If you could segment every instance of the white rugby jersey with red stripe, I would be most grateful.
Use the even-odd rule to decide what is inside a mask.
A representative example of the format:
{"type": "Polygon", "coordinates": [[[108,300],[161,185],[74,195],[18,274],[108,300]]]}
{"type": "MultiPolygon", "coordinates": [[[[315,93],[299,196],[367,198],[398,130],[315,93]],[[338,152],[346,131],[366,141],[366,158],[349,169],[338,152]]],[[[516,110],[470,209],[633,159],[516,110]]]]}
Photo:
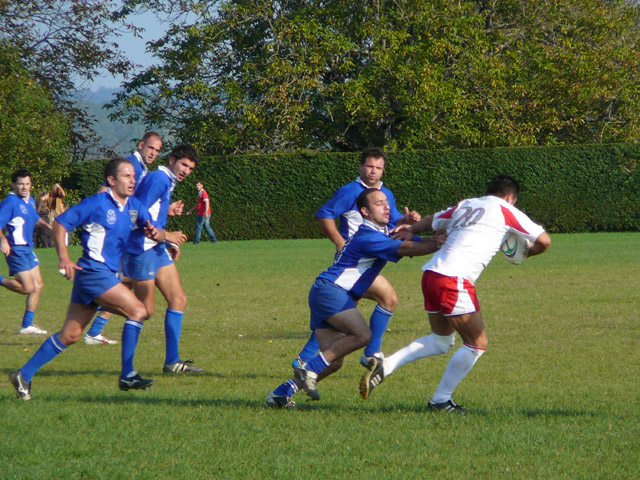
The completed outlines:
{"type": "Polygon", "coordinates": [[[446,230],[448,237],[446,242],[423,267],[423,270],[430,270],[450,277],[461,277],[474,283],[499,249],[508,234],[515,233],[533,242],[544,231],[543,227],[533,222],[528,216],[506,201],[498,197],[489,195],[483,197],[463,200],[455,207],[436,213],[433,220],[433,230],[446,230]]]}

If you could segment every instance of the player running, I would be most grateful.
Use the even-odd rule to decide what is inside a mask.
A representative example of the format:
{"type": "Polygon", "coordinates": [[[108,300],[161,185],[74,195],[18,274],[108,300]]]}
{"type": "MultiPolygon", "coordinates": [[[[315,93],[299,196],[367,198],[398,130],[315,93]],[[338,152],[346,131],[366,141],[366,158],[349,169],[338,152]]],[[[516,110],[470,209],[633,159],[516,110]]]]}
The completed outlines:
{"type": "Polygon", "coordinates": [[[338,254],[332,266],[318,276],[309,294],[309,304],[311,312],[310,328],[314,331],[319,344],[320,352],[304,365],[293,368],[296,376],[268,394],[266,402],[268,406],[276,408],[295,408],[297,404],[290,398],[302,387],[313,400],[321,398],[316,387],[316,382],[341,368],[344,356],[368,344],[371,339],[371,331],[355,304],[372,284],[388,261],[397,262],[403,256],[425,255],[437,251],[442,240],[438,238],[429,238],[400,241],[389,238],[387,227],[390,215],[390,207],[385,193],[376,188],[367,188],[357,197],[357,207],[364,221],[338,254]]]}
{"type": "Polygon", "coordinates": [[[536,224],[526,215],[514,206],[519,194],[519,186],[515,179],[507,175],[498,175],[489,182],[485,196],[461,201],[457,206],[424,218],[414,225],[397,228],[394,237],[409,238],[417,233],[430,230],[447,230],[448,237],[444,245],[423,267],[422,288],[432,333],[415,341],[387,358],[376,358],[360,381],[361,397],[367,399],[372,390],[399,367],[420,358],[447,353],[454,346],[456,330],[460,335],[464,344],[451,358],[438,387],[428,402],[428,409],[465,413],[465,409],[452,400],[452,393],[487,349],[488,341],[474,285],[479,276],[499,249],[505,238],[513,232],[533,242],[528,252],[529,256],[540,254],[548,249],[552,241],[541,225],[536,224]]]}
{"type": "Polygon", "coordinates": [[[123,315],[126,319],[122,336],[122,369],[118,386],[122,390],[150,388],[154,380],[142,378],[134,369],[133,360],[143,321],[150,317],[144,305],[118,278],[121,260],[132,229],[136,228],[155,241],[170,241],[180,244],[187,240],[182,232],[167,232],[151,225],[151,214],[140,201],[131,197],[136,181],[133,166],[127,159],[115,158],[106,163],[104,176],[109,190],[85,199],[56,218],[53,229],[55,246],[60,260],[59,267],[66,277],[75,279],[65,322],[61,330],[47,339],[38,350],[21,368],[10,373],[8,378],[15,388],[18,399],[27,400],[31,399],[31,380],[37,371],[64,351],[70,345],[81,339],[83,331],[92,318],[96,305],[123,315]],[[76,264],[70,259],[65,240],[66,233],[82,225],[81,240],[83,248],[82,256],[76,264]]]}

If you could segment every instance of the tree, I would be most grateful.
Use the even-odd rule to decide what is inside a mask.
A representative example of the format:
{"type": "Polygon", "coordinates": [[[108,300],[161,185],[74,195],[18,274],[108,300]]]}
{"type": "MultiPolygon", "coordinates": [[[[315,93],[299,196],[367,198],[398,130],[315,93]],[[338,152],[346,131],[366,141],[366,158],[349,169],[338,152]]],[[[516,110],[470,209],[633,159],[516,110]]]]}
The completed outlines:
{"type": "Polygon", "coordinates": [[[195,144],[207,153],[292,151],[302,149],[355,151],[372,144],[390,149],[457,148],[619,142],[635,141],[640,131],[640,89],[638,9],[624,1],[576,0],[486,0],[482,1],[412,0],[230,0],[206,2],[184,0],[178,4],[157,0],[135,0],[136,4],[155,9],[159,14],[189,10],[196,19],[174,25],[163,38],[149,46],[160,62],[133,78],[113,104],[115,118],[140,117],[171,130],[175,137],[195,144]]]}
{"type": "Polygon", "coordinates": [[[11,173],[20,168],[26,168],[33,174],[34,190],[50,188],[53,183],[61,181],[68,168],[68,151],[71,141],[71,134],[65,116],[57,111],[50,93],[36,81],[22,65],[17,50],[0,41],[0,147],[3,155],[2,166],[0,170],[0,198],[4,198],[11,187],[11,173]]]}
{"type": "Polygon", "coordinates": [[[57,108],[66,114],[74,129],[75,157],[81,157],[88,148],[87,144],[95,141],[91,129],[91,121],[85,110],[77,107],[73,100],[76,84],[92,80],[103,70],[111,74],[127,74],[134,66],[124,55],[115,40],[124,29],[138,33],[137,27],[126,23],[125,19],[130,10],[120,6],[120,2],[109,0],[0,0],[0,39],[16,48],[23,66],[30,71],[34,79],[49,91],[57,108]]]}

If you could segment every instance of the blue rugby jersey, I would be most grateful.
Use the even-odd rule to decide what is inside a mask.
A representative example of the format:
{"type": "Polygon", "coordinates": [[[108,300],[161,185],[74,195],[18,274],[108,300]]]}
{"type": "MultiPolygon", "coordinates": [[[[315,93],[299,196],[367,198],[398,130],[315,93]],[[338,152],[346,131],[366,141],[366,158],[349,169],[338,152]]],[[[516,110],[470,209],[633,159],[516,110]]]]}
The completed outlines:
{"type": "Polygon", "coordinates": [[[136,183],[136,188],[140,184],[141,180],[145,177],[148,172],[148,168],[142,159],[142,158],[137,151],[125,158],[131,162],[134,168],[136,183]]]}
{"type": "Polygon", "coordinates": [[[23,199],[12,192],[0,203],[0,229],[7,228],[7,237],[10,247],[19,246],[24,246],[33,247],[33,237],[35,225],[40,218],[36,210],[36,204],[34,199],[30,197],[23,199]]]}
{"type": "MultiPolygon", "coordinates": [[[[170,170],[161,165],[157,170],[148,173],[138,185],[135,191],[134,197],[141,201],[148,209],[152,219],[152,224],[159,228],[165,228],[168,216],[168,209],[171,202],[172,193],[177,181],[175,176],[170,170]]],[[[140,229],[137,229],[132,232],[127,248],[128,253],[135,254],[140,254],[156,246],[156,242],[144,236],[144,232],[140,229]]]]}
{"type": "Polygon", "coordinates": [[[151,217],[146,207],[137,198],[129,197],[125,205],[120,204],[113,196],[110,189],[105,192],[86,198],[60,215],[56,219],[68,232],[81,225],[83,226],[80,235],[83,251],[82,256],[76,264],[82,268],[97,269],[103,264],[111,271],[116,272],[120,270],[121,259],[125,251],[132,230],[137,226],[140,231],[151,217]]]}
{"type": "Polygon", "coordinates": [[[322,278],[330,281],[347,291],[356,299],[360,298],[373,282],[388,261],[397,262],[400,258],[398,251],[403,241],[389,238],[387,228],[381,227],[364,219],[357,232],[349,239],[340,252],[336,253],[334,264],[316,278],[322,278]]]}
{"type": "MultiPolygon", "coordinates": [[[[363,220],[357,208],[356,201],[360,193],[369,187],[363,183],[359,176],[355,181],[348,184],[337,190],[333,197],[326,202],[316,213],[315,218],[329,218],[334,219],[339,217],[339,232],[345,240],[352,236],[358,229],[363,220]]],[[[394,196],[390,190],[382,186],[382,182],[380,182],[380,189],[387,197],[390,210],[390,223],[395,225],[404,216],[397,208],[394,196]]]]}

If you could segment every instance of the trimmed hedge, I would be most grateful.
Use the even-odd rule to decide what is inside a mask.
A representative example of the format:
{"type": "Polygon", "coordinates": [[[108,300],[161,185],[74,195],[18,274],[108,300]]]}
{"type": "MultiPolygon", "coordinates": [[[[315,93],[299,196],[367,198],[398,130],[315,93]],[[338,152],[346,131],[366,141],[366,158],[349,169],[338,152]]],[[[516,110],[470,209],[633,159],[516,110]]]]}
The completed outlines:
{"type": "MultiPolygon", "coordinates": [[[[497,173],[507,173],[517,178],[522,185],[518,206],[552,233],[565,232],[640,231],[640,209],[635,205],[640,193],[639,174],[637,170],[640,148],[636,145],[581,146],[471,150],[421,151],[389,154],[383,182],[392,190],[401,209],[406,205],[426,215],[456,204],[462,198],[482,195],[489,180],[497,173]]],[[[322,236],[313,217],[316,211],[339,187],[358,177],[358,153],[338,154],[290,154],[248,155],[202,158],[193,174],[176,187],[173,197],[184,201],[187,210],[196,202],[195,180],[202,180],[211,198],[212,212],[211,224],[219,239],[228,240],[281,238],[313,238],[322,236]]],[[[81,196],[93,194],[101,183],[104,161],[77,165],[65,185],[78,189],[81,196]]],[[[170,218],[169,228],[182,230],[192,238],[196,221],[193,216],[170,218]]]]}

